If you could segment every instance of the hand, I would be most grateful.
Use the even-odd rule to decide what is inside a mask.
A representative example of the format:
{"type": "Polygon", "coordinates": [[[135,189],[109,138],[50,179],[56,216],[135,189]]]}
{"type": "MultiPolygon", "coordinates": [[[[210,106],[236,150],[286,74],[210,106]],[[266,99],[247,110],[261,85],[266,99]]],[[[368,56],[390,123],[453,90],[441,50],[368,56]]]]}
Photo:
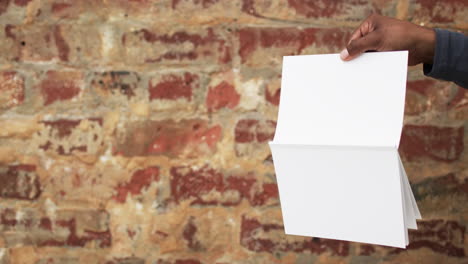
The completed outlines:
{"type": "Polygon", "coordinates": [[[366,19],[352,35],[346,47],[340,55],[343,60],[348,61],[358,56],[365,51],[385,51],[408,50],[409,54],[408,65],[412,66],[421,63],[425,63],[432,64],[435,46],[435,30],[417,25],[409,22],[373,14],[366,19]]]}

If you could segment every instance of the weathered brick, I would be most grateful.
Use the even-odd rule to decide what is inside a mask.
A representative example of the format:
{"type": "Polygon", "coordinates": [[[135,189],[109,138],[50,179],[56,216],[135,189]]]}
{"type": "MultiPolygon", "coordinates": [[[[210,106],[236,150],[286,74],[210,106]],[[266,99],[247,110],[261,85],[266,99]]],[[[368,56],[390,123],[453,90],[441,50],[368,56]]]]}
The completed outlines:
{"type": "Polygon", "coordinates": [[[227,73],[212,74],[206,98],[206,106],[209,112],[213,112],[222,108],[228,108],[233,109],[239,104],[241,96],[237,91],[234,84],[234,75],[230,72],[225,72],[227,73]]]}
{"type": "Polygon", "coordinates": [[[41,187],[39,177],[36,172],[36,165],[20,164],[22,165],[12,165],[5,167],[0,167],[0,198],[8,198],[29,200],[33,200],[38,198],[41,193],[41,187]]]}
{"type": "Polygon", "coordinates": [[[57,101],[65,101],[70,100],[79,96],[82,90],[84,83],[83,79],[84,77],[81,72],[71,71],[48,71],[45,76],[41,82],[37,87],[40,92],[43,99],[44,105],[49,105],[57,101]]]}
{"type": "Polygon", "coordinates": [[[23,25],[10,25],[8,29],[7,37],[11,38],[20,51],[19,57],[16,59],[23,61],[50,61],[54,59],[63,60],[68,60],[70,49],[68,45],[65,41],[62,34],[63,32],[60,26],[50,26],[34,27],[23,25]]]}
{"type": "Polygon", "coordinates": [[[113,260],[105,262],[107,263],[105,264],[145,264],[145,260],[141,258],[135,257],[127,257],[123,258],[117,258],[113,260]]]}
{"type": "Polygon", "coordinates": [[[188,259],[170,258],[168,259],[159,259],[153,264],[203,264],[203,263],[196,259],[188,259]]]}
{"type": "Polygon", "coordinates": [[[15,72],[0,72],[0,109],[9,109],[16,106],[20,105],[24,100],[24,79],[19,73],[15,72]]]}
{"type": "Polygon", "coordinates": [[[243,28],[239,30],[238,35],[240,45],[238,53],[241,58],[241,62],[245,65],[255,67],[280,66],[282,61],[282,57],[288,55],[310,54],[323,53],[335,53],[340,51],[343,47],[348,39],[350,31],[337,28],[307,28],[303,29],[292,27],[285,27],[283,28],[243,28]]]}
{"type": "Polygon", "coordinates": [[[277,185],[274,183],[260,183],[252,172],[244,176],[230,173],[226,174],[206,166],[198,170],[187,167],[175,167],[171,168],[171,177],[170,181],[171,195],[171,199],[177,203],[186,200],[192,200],[191,205],[213,205],[234,206],[240,204],[242,200],[246,200],[253,206],[259,206],[268,204],[277,203],[278,195],[277,185]]]}
{"type": "Polygon", "coordinates": [[[4,13],[7,9],[10,3],[10,0],[3,0],[5,1],[0,1],[0,15],[4,13]]]}
{"type": "Polygon", "coordinates": [[[7,10],[10,5],[14,5],[18,7],[25,7],[29,4],[28,3],[32,1],[33,0],[3,0],[1,1],[0,2],[0,15],[2,15],[7,10]]]}
{"type": "Polygon", "coordinates": [[[359,22],[372,13],[375,12],[393,16],[394,12],[395,1],[386,0],[382,1],[374,0],[369,1],[357,0],[318,0],[314,1],[302,0],[290,0],[286,1],[280,0],[267,0],[263,1],[247,0],[242,0],[242,11],[246,13],[257,17],[296,21],[309,21],[320,22],[330,24],[334,24],[346,22],[359,22]]]}
{"type": "MultiPolygon", "coordinates": [[[[18,46],[15,41],[15,36],[12,31],[13,31],[14,26],[10,24],[6,24],[6,25],[0,27],[0,61],[5,62],[9,62],[18,60],[20,52],[20,50],[18,46]]],[[[0,8],[1,10],[1,5],[0,8]]]]}
{"type": "Polygon", "coordinates": [[[342,256],[349,256],[349,242],[344,241],[315,238],[304,238],[295,236],[293,237],[285,235],[283,226],[275,223],[263,223],[255,218],[245,216],[242,216],[240,239],[241,245],[251,251],[258,252],[267,252],[271,253],[282,252],[294,252],[298,253],[303,252],[308,252],[316,254],[330,253],[331,255],[342,256]]]}
{"type": "MultiPolygon", "coordinates": [[[[128,194],[132,196],[132,188],[135,188],[137,183],[130,184],[130,180],[133,171],[129,172],[113,165],[113,160],[108,160],[106,156],[97,157],[93,156],[89,157],[81,152],[75,150],[72,155],[80,157],[79,159],[73,159],[69,156],[65,156],[64,159],[55,159],[53,163],[46,163],[48,179],[43,181],[43,193],[47,193],[47,197],[54,197],[59,205],[65,204],[71,201],[93,202],[100,203],[98,202],[110,201],[113,197],[119,199],[119,194],[126,197],[125,188],[128,183],[128,194]],[[93,164],[96,166],[92,167],[88,164],[93,164]],[[119,186],[123,188],[118,189],[119,186]]],[[[55,152],[51,155],[47,152],[48,156],[56,156],[55,152]]]]}
{"type": "Polygon", "coordinates": [[[468,8],[468,4],[466,1],[462,0],[436,1],[438,0],[415,0],[411,6],[409,15],[415,23],[443,25],[455,25],[455,26],[459,23],[463,24],[463,21],[466,21],[466,12],[464,11],[468,8]]]}
{"type": "Polygon", "coordinates": [[[109,10],[112,17],[126,17],[150,21],[163,25],[174,24],[186,24],[191,25],[229,22],[238,19],[241,12],[239,0],[172,0],[168,1],[152,0],[135,1],[121,0],[115,0],[109,2],[105,1],[107,10],[109,10]],[[155,22],[154,17],[159,17],[155,22]]]}
{"type": "Polygon", "coordinates": [[[411,116],[433,111],[443,112],[449,110],[450,106],[453,104],[452,101],[456,100],[456,96],[457,90],[456,86],[449,82],[434,80],[436,79],[425,78],[412,79],[407,82],[407,89],[405,107],[405,114],[411,116]]]}
{"type": "Polygon", "coordinates": [[[452,99],[448,104],[449,109],[452,110],[452,115],[454,119],[463,120],[468,120],[468,90],[461,87],[457,87],[458,89],[452,99]]]}
{"type": "Polygon", "coordinates": [[[99,0],[82,0],[78,1],[68,0],[50,0],[46,5],[47,8],[43,8],[49,11],[48,13],[44,12],[44,20],[53,18],[58,19],[75,19],[82,18],[91,20],[106,14],[106,8],[105,1],[99,0]]]}
{"type": "Polygon", "coordinates": [[[278,77],[274,79],[267,83],[265,87],[265,100],[273,105],[278,106],[279,106],[280,101],[281,85],[281,76],[276,76],[278,77]]]}
{"type": "Polygon", "coordinates": [[[91,118],[87,119],[80,119],[74,120],[66,119],[62,119],[51,121],[41,121],[44,125],[44,129],[36,133],[37,142],[40,144],[37,146],[45,151],[52,151],[61,155],[69,155],[73,153],[96,154],[101,150],[104,144],[103,137],[103,122],[101,118],[91,118]]]}
{"type": "Polygon", "coordinates": [[[114,197],[115,200],[121,203],[125,202],[128,194],[133,195],[131,196],[140,194],[144,189],[149,187],[152,183],[159,180],[159,167],[150,167],[138,170],[134,172],[129,182],[119,184],[116,188],[117,193],[114,197]]]}
{"type": "Polygon", "coordinates": [[[148,29],[142,29],[124,33],[122,37],[122,43],[124,50],[125,61],[129,64],[140,64],[151,63],[167,65],[168,64],[173,64],[222,65],[231,62],[231,45],[226,37],[222,36],[219,31],[212,28],[199,28],[195,29],[187,29],[169,32],[165,31],[161,28],[152,30],[148,29]]]}
{"type": "Polygon", "coordinates": [[[198,251],[202,249],[202,246],[199,240],[196,238],[198,229],[196,224],[195,223],[194,217],[191,217],[188,222],[185,226],[183,230],[183,237],[186,241],[188,248],[192,249],[193,250],[198,251]]]}
{"type": "Polygon", "coordinates": [[[450,173],[443,176],[432,178],[426,179],[421,182],[411,185],[416,199],[418,201],[428,198],[429,199],[446,195],[450,196],[457,195],[468,195],[468,178],[463,179],[459,177],[454,173],[450,173]]]}
{"type": "Polygon", "coordinates": [[[258,162],[263,162],[261,161],[271,153],[268,146],[268,141],[272,140],[274,136],[276,126],[276,122],[272,120],[258,119],[242,119],[238,121],[234,130],[234,136],[235,144],[234,148],[237,156],[242,157],[247,156],[255,159],[259,159],[258,162]]]}
{"type": "Polygon", "coordinates": [[[361,245],[359,255],[371,255],[376,254],[376,252],[387,255],[398,254],[405,252],[409,252],[413,250],[417,250],[423,248],[429,249],[434,252],[454,257],[462,258],[466,257],[465,248],[465,237],[466,227],[462,223],[452,220],[433,219],[429,220],[418,221],[418,230],[409,230],[409,238],[410,242],[405,250],[371,245],[361,245]]]}
{"type": "Polygon", "coordinates": [[[13,2],[15,5],[25,7],[23,6],[29,5],[27,4],[33,0],[14,0],[13,2]]]}
{"type": "Polygon", "coordinates": [[[210,124],[204,120],[197,120],[183,120],[176,122],[172,120],[154,121],[136,122],[128,124],[128,127],[120,131],[116,148],[116,152],[125,156],[134,156],[163,155],[171,157],[195,157],[213,154],[216,150],[216,146],[222,135],[220,125],[210,124]]]}
{"type": "Polygon", "coordinates": [[[185,99],[191,101],[194,92],[199,89],[200,85],[200,76],[197,74],[186,72],[181,73],[176,73],[164,74],[152,77],[149,82],[149,99],[152,100],[162,99],[167,100],[185,99]]]}
{"type": "Polygon", "coordinates": [[[135,96],[141,80],[140,76],[136,72],[118,71],[112,71],[108,72],[97,72],[93,73],[91,82],[91,86],[96,93],[104,99],[108,98],[110,96],[118,96],[120,95],[125,97],[128,99],[135,96]]]}
{"type": "Polygon", "coordinates": [[[403,129],[400,145],[400,149],[404,157],[410,161],[426,157],[438,161],[452,162],[459,159],[464,149],[464,127],[444,127],[428,126],[406,125],[403,129]]]}
{"type": "Polygon", "coordinates": [[[5,208],[0,208],[0,236],[5,242],[8,247],[20,245],[33,245],[39,247],[51,246],[60,247],[84,247],[91,243],[96,247],[104,248],[111,246],[111,235],[109,227],[109,215],[106,211],[89,209],[85,210],[80,210],[76,209],[70,210],[58,210],[55,212],[56,218],[51,218],[43,214],[36,209],[28,208],[21,209],[5,208]]]}
{"type": "Polygon", "coordinates": [[[46,258],[41,258],[34,263],[36,264],[79,264],[80,262],[78,257],[48,257],[46,258]]]}
{"type": "Polygon", "coordinates": [[[235,130],[235,141],[238,143],[254,143],[256,142],[263,143],[273,139],[275,131],[276,126],[276,122],[272,120],[243,119],[237,122],[235,130]]]}
{"type": "Polygon", "coordinates": [[[7,37],[14,41],[14,45],[19,49],[19,55],[15,60],[31,62],[36,62],[59,61],[74,64],[85,62],[91,59],[100,60],[100,55],[101,37],[98,30],[92,26],[79,26],[71,24],[64,25],[62,24],[56,24],[54,25],[10,25],[6,30],[8,29],[7,37]]]}

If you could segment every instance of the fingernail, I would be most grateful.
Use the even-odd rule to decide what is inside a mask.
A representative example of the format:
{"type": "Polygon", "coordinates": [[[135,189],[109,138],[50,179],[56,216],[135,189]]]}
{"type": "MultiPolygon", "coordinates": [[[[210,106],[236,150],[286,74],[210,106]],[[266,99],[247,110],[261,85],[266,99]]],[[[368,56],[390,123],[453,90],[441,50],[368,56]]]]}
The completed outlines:
{"type": "Polygon", "coordinates": [[[346,60],[349,56],[349,54],[346,48],[342,50],[340,54],[340,58],[343,60],[346,60]]]}

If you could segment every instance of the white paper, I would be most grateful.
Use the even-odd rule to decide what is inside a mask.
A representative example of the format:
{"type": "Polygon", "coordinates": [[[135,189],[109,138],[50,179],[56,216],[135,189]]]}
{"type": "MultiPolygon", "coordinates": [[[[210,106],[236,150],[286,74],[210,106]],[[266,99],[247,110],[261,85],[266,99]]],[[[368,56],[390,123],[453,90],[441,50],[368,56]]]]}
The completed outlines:
{"type": "Polygon", "coordinates": [[[407,51],[393,52],[367,53],[350,62],[343,62],[337,54],[321,55],[287,56],[283,58],[283,68],[280,104],[275,138],[270,144],[278,183],[285,230],[287,234],[328,238],[391,246],[404,248],[408,243],[407,228],[416,228],[416,218],[421,218],[403,166],[399,157],[398,150],[403,120],[407,66],[407,51]]]}

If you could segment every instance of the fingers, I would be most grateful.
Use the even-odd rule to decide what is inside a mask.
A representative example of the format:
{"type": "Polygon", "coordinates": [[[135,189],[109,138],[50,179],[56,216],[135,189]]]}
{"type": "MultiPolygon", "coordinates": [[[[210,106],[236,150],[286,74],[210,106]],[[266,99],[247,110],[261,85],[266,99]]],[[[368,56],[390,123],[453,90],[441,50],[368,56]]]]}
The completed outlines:
{"type": "Polygon", "coordinates": [[[371,16],[364,21],[352,34],[349,41],[348,40],[348,44],[352,41],[360,38],[366,35],[372,31],[374,27],[373,26],[373,17],[371,16]]]}
{"type": "MultiPolygon", "coordinates": [[[[377,15],[371,15],[352,33],[349,41],[348,42],[348,46],[353,42],[354,42],[362,38],[363,38],[375,30],[378,17],[377,15]]],[[[347,48],[343,49],[340,54],[341,59],[346,60],[350,60],[359,55],[359,54],[355,55],[352,51],[351,54],[347,48]]]]}
{"type": "Polygon", "coordinates": [[[352,40],[347,46],[340,54],[341,59],[348,61],[358,56],[362,53],[369,50],[379,50],[379,46],[381,41],[381,37],[379,33],[374,31],[360,38],[352,40]]]}

